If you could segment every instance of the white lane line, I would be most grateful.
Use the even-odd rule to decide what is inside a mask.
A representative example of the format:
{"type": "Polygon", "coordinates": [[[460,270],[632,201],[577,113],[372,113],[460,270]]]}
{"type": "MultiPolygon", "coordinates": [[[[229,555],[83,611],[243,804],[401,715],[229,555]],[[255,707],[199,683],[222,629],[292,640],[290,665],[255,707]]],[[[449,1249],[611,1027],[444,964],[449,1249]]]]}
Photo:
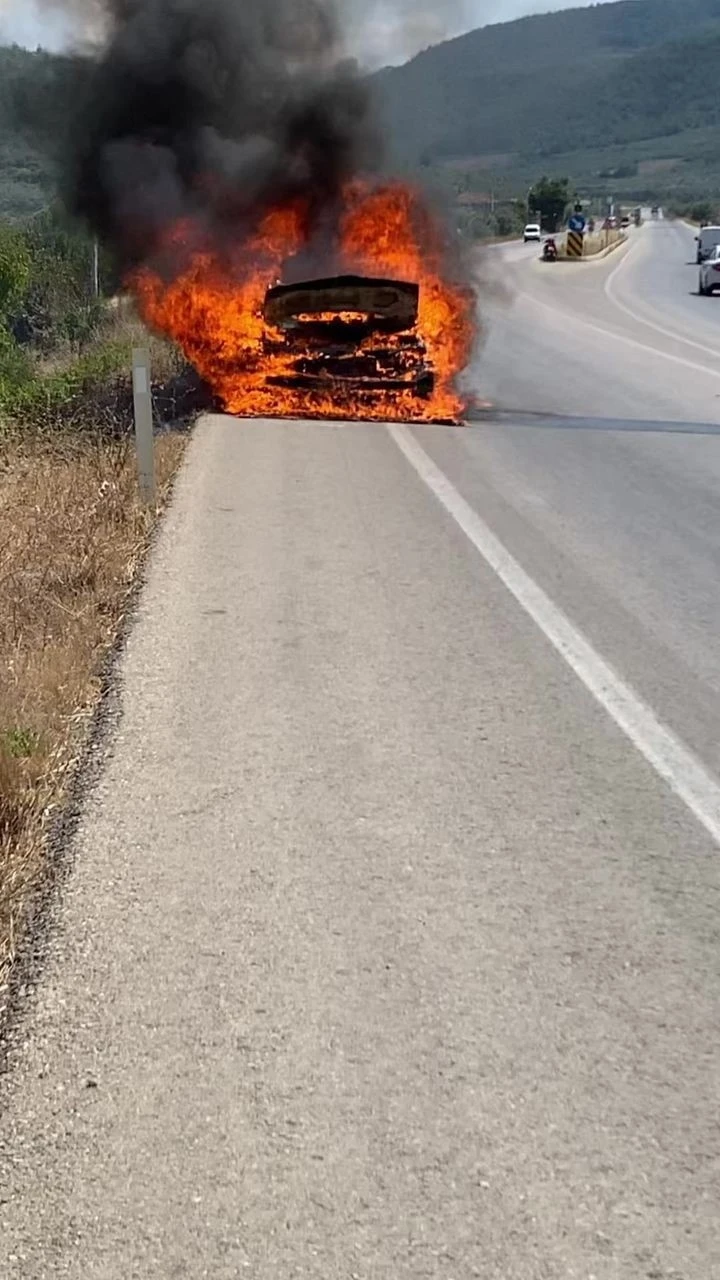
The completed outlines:
{"type": "MultiPolygon", "coordinates": [[[[716,361],[720,361],[720,349],[713,348],[685,337],[676,331],[671,330],[648,319],[634,310],[619,299],[613,287],[613,283],[620,272],[626,265],[629,260],[629,254],[610,274],[605,282],[604,291],[607,297],[617,308],[623,312],[635,322],[643,325],[674,341],[709,355],[716,361]]],[[[704,300],[700,299],[700,305],[704,300]]]]}
{"type": "Polygon", "coordinates": [[[423,449],[406,426],[390,425],[387,431],[423,481],[452,517],[490,567],[598,702],[704,827],[716,843],[720,846],[720,785],[688,747],[656,717],[652,710],[599,654],[585,637],[526,572],[423,449]]]}
{"type": "Polygon", "coordinates": [[[575,312],[570,312],[542,301],[533,295],[517,291],[515,296],[549,312],[556,318],[575,325],[580,325],[587,329],[619,342],[626,348],[634,348],[650,354],[666,362],[671,362],[715,378],[720,378],[720,367],[713,368],[674,354],[668,353],[632,338],[616,330],[606,328],[585,319],[575,312]]]}

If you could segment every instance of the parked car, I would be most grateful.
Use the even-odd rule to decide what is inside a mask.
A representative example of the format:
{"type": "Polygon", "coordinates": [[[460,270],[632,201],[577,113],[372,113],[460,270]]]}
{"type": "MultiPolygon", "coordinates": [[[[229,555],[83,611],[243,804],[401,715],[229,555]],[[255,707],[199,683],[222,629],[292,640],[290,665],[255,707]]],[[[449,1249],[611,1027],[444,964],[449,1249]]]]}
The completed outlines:
{"type": "Polygon", "coordinates": [[[525,226],[523,238],[524,243],[541,241],[541,228],[539,224],[535,223],[532,223],[525,226]]]}
{"type": "Polygon", "coordinates": [[[698,291],[701,296],[708,296],[720,289],[720,242],[711,249],[708,257],[700,264],[698,291]]]}

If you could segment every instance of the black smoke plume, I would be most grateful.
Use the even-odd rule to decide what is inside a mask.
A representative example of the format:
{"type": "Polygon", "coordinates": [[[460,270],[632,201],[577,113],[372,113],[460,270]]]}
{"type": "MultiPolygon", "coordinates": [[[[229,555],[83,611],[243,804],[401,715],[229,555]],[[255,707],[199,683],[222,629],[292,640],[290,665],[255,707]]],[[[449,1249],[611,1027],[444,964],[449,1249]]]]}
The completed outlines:
{"type": "Polygon", "coordinates": [[[216,245],[242,236],[244,226],[255,225],[262,210],[298,197],[307,211],[309,240],[331,222],[341,189],[348,179],[377,165],[380,149],[367,83],[353,62],[343,58],[338,15],[328,0],[110,0],[101,7],[107,23],[107,42],[96,60],[75,128],[67,191],[68,203],[114,251],[122,270],[152,258],[164,230],[180,219],[191,217],[216,245]]]}

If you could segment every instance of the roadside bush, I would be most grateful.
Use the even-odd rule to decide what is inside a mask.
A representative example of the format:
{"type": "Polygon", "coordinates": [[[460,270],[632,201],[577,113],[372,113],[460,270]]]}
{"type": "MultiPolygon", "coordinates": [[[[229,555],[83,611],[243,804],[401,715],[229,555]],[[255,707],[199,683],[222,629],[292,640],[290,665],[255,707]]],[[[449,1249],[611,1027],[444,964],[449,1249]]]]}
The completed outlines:
{"type": "Polygon", "coordinates": [[[711,201],[705,200],[706,201],[697,202],[692,205],[690,209],[690,220],[701,223],[706,221],[710,222],[714,220],[716,215],[716,211],[715,207],[711,201]]]}
{"type": "Polygon", "coordinates": [[[17,344],[10,333],[0,323],[0,431],[3,422],[33,379],[32,363],[28,356],[17,344]]]}
{"type": "Polygon", "coordinates": [[[6,316],[12,313],[21,303],[28,290],[32,269],[31,253],[24,234],[9,224],[0,225],[0,316],[6,316]]]}
{"type": "MultiPolygon", "coordinates": [[[[153,401],[159,424],[181,423],[211,404],[206,389],[175,348],[160,339],[151,339],[143,326],[128,314],[123,304],[93,295],[93,242],[56,207],[20,226],[0,222],[0,437],[32,432],[100,432],[115,440],[132,429],[131,347],[140,343],[152,345],[153,401]]],[[[101,278],[115,285],[113,263],[101,255],[101,278]]]]}
{"type": "Polygon", "coordinates": [[[517,224],[515,219],[510,215],[506,213],[499,213],[495,219],[495,231],[497,236],[504,237],[509,237],[517,232],[517,224]]]}

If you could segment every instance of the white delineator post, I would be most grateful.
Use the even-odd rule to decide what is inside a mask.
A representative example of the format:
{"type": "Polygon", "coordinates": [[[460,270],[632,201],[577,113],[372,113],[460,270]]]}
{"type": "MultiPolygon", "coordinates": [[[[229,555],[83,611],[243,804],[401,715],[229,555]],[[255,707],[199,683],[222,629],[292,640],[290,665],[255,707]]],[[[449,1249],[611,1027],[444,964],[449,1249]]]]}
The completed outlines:
{"type": "Polygon", "coordinates": [[[149,352],[148,348],[133,348],[133,387],[135,430],[139,485],[141,497],[144,503],[151,506],[155,501],[155,482],[154,451],[149,352]]]}

